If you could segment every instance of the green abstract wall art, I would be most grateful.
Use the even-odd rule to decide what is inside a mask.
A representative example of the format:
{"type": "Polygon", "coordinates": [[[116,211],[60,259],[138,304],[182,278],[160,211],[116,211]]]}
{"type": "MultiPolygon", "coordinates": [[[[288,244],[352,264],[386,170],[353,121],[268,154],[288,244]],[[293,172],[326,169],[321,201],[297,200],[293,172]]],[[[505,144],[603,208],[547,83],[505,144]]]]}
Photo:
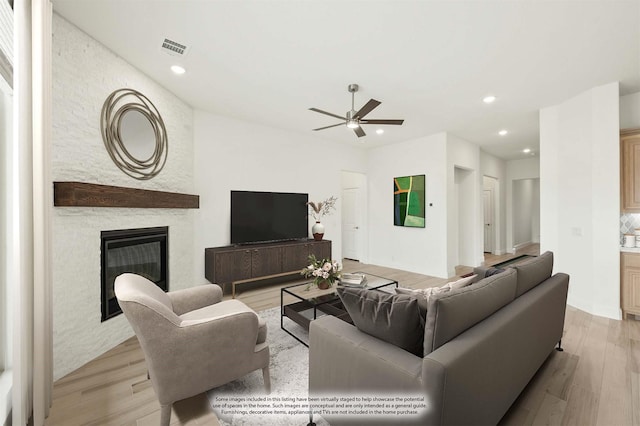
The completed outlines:
{"type": "Polygon", "coordinates": [[[414,175],[394,178],[394,226],[415,227],[425,228],[425,175],[414,175]]]}

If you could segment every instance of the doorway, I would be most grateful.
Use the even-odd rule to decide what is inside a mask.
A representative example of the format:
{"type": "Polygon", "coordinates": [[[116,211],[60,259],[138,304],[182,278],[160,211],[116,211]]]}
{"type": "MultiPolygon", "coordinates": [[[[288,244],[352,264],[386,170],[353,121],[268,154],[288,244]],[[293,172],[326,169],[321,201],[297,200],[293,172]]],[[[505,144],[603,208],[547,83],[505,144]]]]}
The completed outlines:
{"type": "Polygon", "coordinates": [[[498,239],[497,230],[497,214],[498,180],[495,178],[487,176],[483,176],[483,230],[484,238],[483,249],[484,253],[495,253],[498,239]]]}
{"type": "Polygon", "coordinates": [[[366,175],[360,173],[342,171],[342,214],[341,218],[342,238],[342,258],[358,261],[364,261],[365,254],[364,252],[366,231],[366,218],[364,214],[366,203],[366,175]]]}

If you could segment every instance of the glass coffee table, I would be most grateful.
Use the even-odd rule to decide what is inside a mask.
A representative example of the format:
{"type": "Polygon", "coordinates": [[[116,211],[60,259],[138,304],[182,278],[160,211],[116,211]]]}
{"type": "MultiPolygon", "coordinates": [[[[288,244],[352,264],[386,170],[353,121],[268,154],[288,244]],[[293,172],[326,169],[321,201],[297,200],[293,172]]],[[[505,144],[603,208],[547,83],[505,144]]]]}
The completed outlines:
{"type": "MultiPolygon", "coordinates": [[[[337,285],[325,290],[318,289],[311,281],[286,287],[281,289],[281,328],[307,347],[308,343],[304,341],[291,330],[285,327],[285,317],[294,322],[308,332],[311,321],[325,315],[332,315],[347,322],[352,323],[351,319],[342,304],[336,290],[341,285],[337,285]]],[[[391,292],[392,286],[398,287],[397,281],[367,273],[355,272],[367,276],[364,285],[350,287],[372,289],[391,292]]]]}

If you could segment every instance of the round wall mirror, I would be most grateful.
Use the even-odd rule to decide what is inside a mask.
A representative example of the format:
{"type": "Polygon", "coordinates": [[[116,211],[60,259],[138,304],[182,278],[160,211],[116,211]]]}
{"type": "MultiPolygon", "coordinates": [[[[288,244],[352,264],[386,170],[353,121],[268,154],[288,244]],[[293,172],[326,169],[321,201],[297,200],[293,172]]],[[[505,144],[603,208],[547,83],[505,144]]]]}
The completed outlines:
{"type": "Polygon", "coordinates": [[[160,114],[151,101],[142,94],[132,89],[120,89],[115,91],[106,99],[102,109],[101,120],[101,127],[103,139],[108,153],[116,165],[126,174],[137,179],[144,180],[151,179],[161,171],[166,161],[168,148],[168,144],[165,126],[160,114]]]}
{"type": "Polygon", "coordinates": [[[120,136],[128,152],[135,158],[145,160],[150,159],[154,152],[156,144],[155,133],[151,121],[142,113],[135,109],[131,109],[123,113],[120,122],[120,136]]]}

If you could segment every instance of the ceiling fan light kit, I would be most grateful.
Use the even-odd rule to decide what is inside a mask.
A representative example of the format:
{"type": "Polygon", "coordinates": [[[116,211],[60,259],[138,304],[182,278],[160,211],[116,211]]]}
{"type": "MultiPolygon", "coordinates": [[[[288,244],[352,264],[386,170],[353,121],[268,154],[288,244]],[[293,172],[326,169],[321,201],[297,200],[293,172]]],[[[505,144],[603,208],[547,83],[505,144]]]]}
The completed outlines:
{"type": "Polygon", "coordinates": [[[352,95],[352,103],[351,110],[346,112],[345,117],[315,108],[308,108],[312,111],[327,115],[344,121],[343,122],[336,124],[314,129],[314,131],[322,130],[343,125],[344,124],[353,131],[359,137],[367,136],[361,126],[363,124],[396,125],[402,125],[404,120],[400,119],[377,119],[365,120],[364,117],[382,103],[374,99],[370,99],[360,110],[356,111],[354,104],[354,94],[358,91],[359,87],[357,84],[351,84],[348,86],[348,90],[352,95]]]}

